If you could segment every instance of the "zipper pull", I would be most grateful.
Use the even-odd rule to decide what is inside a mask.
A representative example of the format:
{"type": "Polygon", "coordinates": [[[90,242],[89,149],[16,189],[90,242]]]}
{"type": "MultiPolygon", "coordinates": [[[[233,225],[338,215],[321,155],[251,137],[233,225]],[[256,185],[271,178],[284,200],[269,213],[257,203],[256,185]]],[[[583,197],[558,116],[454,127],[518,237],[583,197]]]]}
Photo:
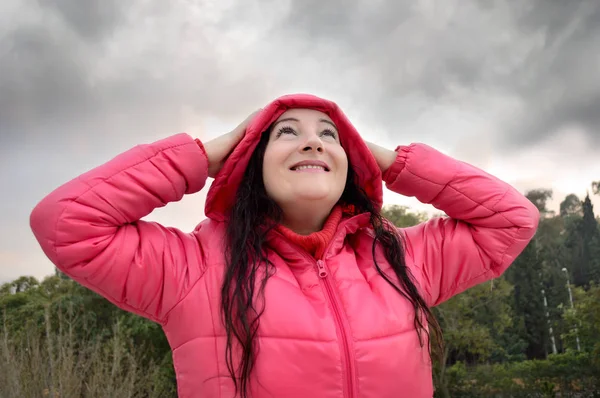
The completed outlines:
{"type": "Polygon", "coordinates": [[[324,278],[327,277],[328,273],[326,267],[325,269],[325,265],[324,261],[320,260],[318,260],[317,263],[319,276],[320,278],[324,278]]]}

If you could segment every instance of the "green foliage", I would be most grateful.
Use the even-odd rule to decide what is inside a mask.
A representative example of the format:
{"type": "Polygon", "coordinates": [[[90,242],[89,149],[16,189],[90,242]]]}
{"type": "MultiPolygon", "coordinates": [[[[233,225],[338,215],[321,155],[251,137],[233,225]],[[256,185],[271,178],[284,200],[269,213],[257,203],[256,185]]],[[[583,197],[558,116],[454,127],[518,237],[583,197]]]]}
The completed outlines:
{"type": "Polygon", "coordinates": [[[579,337],[581,347],[583,351],[594,353],[593,357],[596,361],[596,365],[600,367],[600,285],[591,282],[590,288],[586,290],[580,287],[573,289],[574,301],[574,309],[567,309],[564,313],[565,322],[571,327],[565,332],[564,337],[567,343],[565,348],[569,351],[576,351],[576,337],[579,337]]]}
{"type": "Polygon", "coordinates": [[[418,224],[427,220],[428,218],[426,213],[419,212],[415,212],[411,211],[408,207],[404,206],[394,205],[390,205],[384,207],[382,211],[382,216],[392,222],[396,226],[402,228],[410,227],[418,224]]]}
{"type": "Polygon", "coordinates": [[[543,216],[552,215],[552,212],[548,210],[547,206],[547,202],[554,196],[552,190],[544,189],[536,189],[534,190],[528,191],[526,195],[529,200],[534,204],[543,216]]]}
{"type": "MultiPolygon", "coordinates": [[[[459,362],[478,363],[492,361],[505,361],[519,358],[525,343],[513,332],[514,324],[514,318],[512,308],[509,301],[513,288],[503,277],[493,281],[473,287],[465,292],[452,298],[434,309],[437,318],[443,330],[445,343],[444,361],[434,363],[434,378],[438,386],[444,391],[447,386],[453,383],[454,374],[449,374],[447,364],[459,362]]],[[[442,396],[451,396],[447,390],[442,396]]]]}
{"type": "Polygon", "coordinates": [[[600,229],[594,213],[593,206],[588,194],[582,203],[582,216],[576,219],[569,224],[566,229],[566,238],[565,245],[570,255],[568,267],[575,285],[580,286],[585,285],[592,280],[600,283],[600,229]]]}
{"type": "Polygon", "coordinates": [[[582,203],[578,197],[574,194],[569,194],[563,201],[560,205],[560,216],[563,217],[573,216],[577,216],[581,217],[583,215],[582,208],[582,203]]]}
{"type": "MultiPolygon", "coordinates": [[[[451,397],[571,397],[579,396],[584,397],[598,396],[600,392],[600,367],[594,363],[592,354],[568,352],[563,354],[551,355],[545,360],[532,360],[520,362],[499,364],[482,364],[474,366],[467,366],[460,361],[448,369],[448,391],[451,397]]],[[[438,391],[437,396],[441,396],[438,391]]]]}
{"type": "Polygon", "coordinates": [[[34,278],[21,278],[0,287],[0,313],[1,317],[0,342],[0,397],[36,397],[40,396],[67,397],[176,397],[175,379],[169,346],[160,326],[135,315],[120,310],[103,298],[66,278],[56,275],[47,278],[39,284],[34,278]]]}
{"type": "Polygon", "coordinates": [[[476,286],[433,309],[442,327],[448,352],[455,360],[478,362],[479,361],[486,361],[493,357],[506,359],[507,355],[505,349],[498,344],[504,334],[512,325],[513,319],[510,305],[507,300],[512,293],[513,288],[505,279],[501,278],[494,281],[476,286]]]}
{"type": "Polygon", "coordinates": [[[549,339],[547,322],[543,299],[542,263],[539,257],[535,238],[516,260],[506,273],[506,277],[514,286],[514,293],[511,300],[511,304],[518,324],[517,333],[527,344],[525,350],[526,358],[544,358],[548,352],[547,347],[549,339]]]}

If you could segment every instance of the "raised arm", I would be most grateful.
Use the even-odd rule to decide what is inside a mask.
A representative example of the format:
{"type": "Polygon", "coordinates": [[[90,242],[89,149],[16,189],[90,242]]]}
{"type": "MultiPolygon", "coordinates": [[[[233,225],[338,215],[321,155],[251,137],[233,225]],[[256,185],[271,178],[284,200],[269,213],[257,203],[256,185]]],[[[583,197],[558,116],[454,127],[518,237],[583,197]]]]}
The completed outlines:
{"type": "Polygon", "coordinates": [[[168,313],[202,275],[205,266],[201,247],[194,236],[153,222],[139,221],[155,209],[179,200],[186,194],[196,193],[204,186],[208,171],[208,162],[202,147],[187,134],[179,134],[148,145],[140,145],[61,186],[47,196],[34,208],[30,218],[31,227],[44,252],[59,269],[76,281],[102,295],[121,308],[138,314],[160,323],[165,322],[168,313]]]}
{"type": "Polygon", "coordinates": [[[388,189],[405,196],[416,197],[420,202],[429,204],[446,213],[448,217],[436,218],[422,224],[400,231],[405,235],[407,256],[411,257],[421,274],[417,276],[424,290],[426,302],[432,307],[473,286],[501,275],[524,249],[536,233],[540,215],[536,207],[512,186],[473,166],[445,155],[427,145],[413,144],[398,147],[395,154],[380,155],[378,161],[385,171],[384,180],[388,189]]]}

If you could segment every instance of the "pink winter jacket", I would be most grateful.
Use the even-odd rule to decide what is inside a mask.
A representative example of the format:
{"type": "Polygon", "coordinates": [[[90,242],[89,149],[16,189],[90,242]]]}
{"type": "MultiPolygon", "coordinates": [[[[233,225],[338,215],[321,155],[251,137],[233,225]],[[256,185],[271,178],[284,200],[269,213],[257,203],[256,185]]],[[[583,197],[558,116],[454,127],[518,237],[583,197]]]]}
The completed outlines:
{"type": "MultiPolygon", "coordinates": [[[[78,282],[100,294],[119,307],[160,323],[172,349],[180,397],[234,397],[233,386],[225,364],[225,331],[220,319],[220,290],[225,265],[223,241],[227,212],[250,156],[262,132],[289,107],[315,108],[327,113],[337,125],[343,145],[363,187],[378,206],[382,204],[382,176],[376,162],[355,129],[334,103],[308,95],[291,95],[274,100],[257,116],[213,183],[207,197],[204,219],[191,234],[140,219],[156,209],[202,189],[207,179],[207,157],[191,136],[181,134],[134,148],[56,189],[37,205],[31,215],[31,226],[44,252],[58,268],[78,282]]],[[[343,220],[322,259],[316,261],[276,232],[270,237],[268,253],[277,271],[266,284],[266,309],[260,320],[259,338],[260,350],[251,382],[252,398],[359,397],[370,398],[431,397],[433,393],[431,366],[426,347],[421,349],[413,324],[414,311],[408,301],[395,291],[375,270],[371,253],[373,237],[366,214],[343,220]]],[[[501,275],[533,238],[539,219],[537,208],[511,186],[468,164],[456,160],[420,143],[397,148],[398,157],[387,174],[387,189],[434,206],[448,215],[399,231],[405,238],[406,262],[427,305],[434,306],[475,285],[501,275]]],[[[377,261],[395,279],[381,252],[377,261]]]]}

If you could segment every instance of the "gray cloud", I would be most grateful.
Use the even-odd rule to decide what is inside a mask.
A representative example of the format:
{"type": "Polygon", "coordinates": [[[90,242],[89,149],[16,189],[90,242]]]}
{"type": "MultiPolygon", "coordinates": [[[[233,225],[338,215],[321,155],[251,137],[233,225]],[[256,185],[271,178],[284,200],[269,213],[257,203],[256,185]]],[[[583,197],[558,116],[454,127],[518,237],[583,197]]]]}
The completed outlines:
{"type": "Polygon", "coordinates": [[[277,67],[285,67],[288,80],[295,75],[306,83],[315,63],[322,65],[321,75],[310,75],[326,90],[341,88],[346,96],[368,105],[371,121],[389,129],[405,118],[414,118],[415,109],[462,101],[460,106],[476,113],[492,98],[506,97],[507,108],[498,108],[496,117],[504,124],[505,133],[493,139],[505,147],[524,147],[543,139],[563,125],[576,124],[587,130],[590,139],[599,140],[600,81],[596,76],[600,66],[595,50],[600,34],[600,4],[594,1],[517,3],[511,1],[434,3],[382,0],[375,3],[357,0],[340,5],[315,1],[246,3],[213,11],[203,2],[197,3],[198,14],[191,14],[191,5],[150,6],[130,5],[120,2],[52,0],[32,12],[50,15],[34,23],[18,25],[2,39],[8,54],[0,62],[4,76],[0,84],[3,94],[0,100],[0,140],[24,136],[48,124],[62,127],[79,119],[79,125],[98,119],[103,122],[122,112],[137,119],[177,113],[183,105],[214,114],[235,114],[248,103],[264,103],[287,86],[286,77],[277,67]],[[239,29],[260,33],[244,47],[232,32],[239,29]],[[469,103],[463,92],[479,95],[483,102],[469,103]],[[238,54],[222,53],[223,47],[234,47],[238,54]],[[201,16],[206,9],[212,11],[212,18],[201,16]],[[337,87],[327,79],[338,77],[337,87]],[[283,60],[268,60],[279,54],[283,60]]]}
{"type": "Polygon", "coordinates": [[[38,4],[46,11],[55,12],[61,17],[65,24],[80,36],[91,41],[97,41],[102,39],[111,33],[123,20],[126,14],[125,13],[126,2],[116,0],[90,1],[83,2],[76,0],[38,0],[38,4]]]}
{"type": "MultiPolygon", "coordinates": [[[[294,2],[286,18],[278,26],[287,38],[309,43],[316,48],[321,48],[320,56],[330,62],[338,62],[347,69],[356,69],[361,80],[357,81],[352,94],[372,104],[377,119],[386,118],[388,127],[398,122],[407,97],[411,96],[427,104],[456,100],[457,90],[485,93],[491,97],[504,96],[514,104],[499,114],[507,132],[497,138],[498,143],[508,148],[527,146],[547,138],[556,130],[566,125],[577,124],[587,131],[589,139],[599,143],[600,80],[597,76],[600,64],[596,48],[600,38],[600,3],[592,0],[574,2],[546,1],[519,3],[511,1],[483,2],[448,2],[442,3],[379,1],[376,6],[366,1],[355,0],[343,8],[331,3],[320,5],[316,1],[294,2]],[[328,58],[329,48],[338,50],[328,58]]],[[[475,111],[480,104],[464,103],[475,111]]],[[[414,118],[414,109],[408,111],[414,118]]]]}
{"type": "Polygon", "coordinates": [[[532,7],[517,20],[526,30],[543,36],[543,43],[530,55],[521,71],[522,80],[515,90],[526,100],[527,106],[516,122],[517,126],[516,132],[520,137],[514,135],[510,137],[520,144],[531,144],[566,126],[575,125],[579,126],[587,131],[589,139],[596,144],[600,143],[600,117],[597,111],[600,107],[600,80],[597,73],[600,68],[600,60],[595,49],[600,38],[600,5],[597,1],[589,1],[566,2],[557,1],[538,3],[538,7],[532,7]]]}
{"type": "Polygon", "coordinates": [[[68,47],[60,33],[53,32],[48,26],[21,26],[1,39],[4,47],[8,49],[4,56],[0,58],[0,68],[2,75],[0,82],[0,129],[2,133],[1,141],[23,135],[32,128],[36,128],[53,120],[60,122],[93,107],[93,98],[89,93],[89,88],[86,81],[87,73],[84,63],[79,63],[79,50],[68,47]]]}
{"type": "Polygon", "coordinates": [[[251,111],[256,99],[266,101],[270,93],[263,89],[264,76],[257,76],[257,72],[244,70],[244,63],[226,65],[228,56],[218,53],[226,44],[227,38],[213,31],[216,22],[209,17],[193,14],[186,3],[155,5],[143,3],[127,7],[121,2],[54,0],[26,10],[32,17],[12,26],[0,39],[5,56],[0,58],[1,79],[0,84],[0,141],[6,149],[11,143],[25,145],[38,138],[51,138],[48,142],[61,143],[79,139],[84,135],[91,137],[103,135],[100,144],[123,136],[123,131],[133,131],[132,136],[159,128],[176,127],[182,108],[188,107],[202,114],[221,115],[238,115],[239,109],[251,111]]]}

